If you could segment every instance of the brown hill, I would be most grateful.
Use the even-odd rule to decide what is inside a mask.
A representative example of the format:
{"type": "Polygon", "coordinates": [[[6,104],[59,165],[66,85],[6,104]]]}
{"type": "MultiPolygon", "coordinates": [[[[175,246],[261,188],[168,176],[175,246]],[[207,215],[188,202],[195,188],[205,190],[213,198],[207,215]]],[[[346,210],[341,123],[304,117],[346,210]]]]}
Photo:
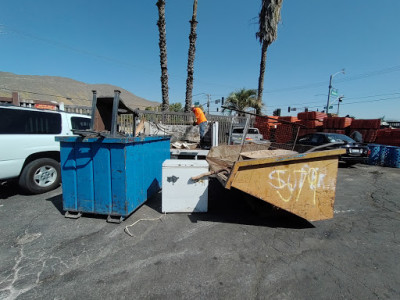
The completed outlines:
{"type": "Polygon", "coordinates": [[[137,96],[126,90],[116,86],[107,84],[88,84],[68,78],[52,76],[22,75],[18,75],[6,72],[0,72],[0,97],[11,97],[11,93],[15,91],[19,92],[20,98],[25,99],[63,102],[66,105],[91,106],[92,94],[91,90],[97,90],[97,97],[108,96],[113,96],[116,89],[121,91],[121,97],[125,104],[131,108],[136,108],[143,109],[150,106],[157,106],[161,104],[154,101],[150,101],[137,96]]]}

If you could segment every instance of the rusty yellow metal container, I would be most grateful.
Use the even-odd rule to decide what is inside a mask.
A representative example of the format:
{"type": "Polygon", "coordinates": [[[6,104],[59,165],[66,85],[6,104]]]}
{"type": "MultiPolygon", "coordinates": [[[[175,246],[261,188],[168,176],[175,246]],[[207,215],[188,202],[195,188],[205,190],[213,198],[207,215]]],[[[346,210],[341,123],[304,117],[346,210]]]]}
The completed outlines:
{"type": "Polygon", "coordinates": [[[310,221],[329,219],[333,217],[334,204],[338,169],[338,157],[346,151],[342,149],[330,150],[306,153],[298,153],[286,150],[271,150],[253,149],[249,146],[223,146],[212,148],[207,158],[212,169],[217,172],[217,177],[226,189],[235,188],[310,221]]]}

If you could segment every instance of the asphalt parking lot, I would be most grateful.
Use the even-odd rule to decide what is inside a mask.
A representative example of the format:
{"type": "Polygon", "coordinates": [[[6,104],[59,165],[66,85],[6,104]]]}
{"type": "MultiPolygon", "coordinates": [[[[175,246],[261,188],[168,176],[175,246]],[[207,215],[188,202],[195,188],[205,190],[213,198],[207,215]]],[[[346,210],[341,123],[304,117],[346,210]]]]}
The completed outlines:
{"type": "Polygon", "coordinates": [[[260,200],[248,198],[238,191],[227,192],[215,181],[211,182],[208,214],[161,214],[161,197],[160,192],[121,224],[107,224],[104,216],[85,215],[77,220],[63,218],[61,188],[43,195],[31,196],[20,195],[12,185],[0,187],[0,299],[148,299],[386,299],[398,299],[400,294],[400,268],[399,264],[400,242],[400,169],[394,169],[363,165],[348,168],[339,168],[335,205],[335,217],[330,220],[312,223],[259,203],[260,200]],[[123,231],[125,227],[141,219],[157,219],[148,221],[144,220],[129,228],[132,236],[123,231]]]}

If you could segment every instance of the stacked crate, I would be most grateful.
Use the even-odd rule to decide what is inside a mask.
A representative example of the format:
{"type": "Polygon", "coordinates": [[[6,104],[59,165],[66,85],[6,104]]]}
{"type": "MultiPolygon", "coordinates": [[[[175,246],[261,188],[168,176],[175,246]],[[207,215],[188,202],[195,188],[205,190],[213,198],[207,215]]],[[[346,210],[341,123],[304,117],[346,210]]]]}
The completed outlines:
{"type": "Polygon", "coordinates": [[[328,117],[323,120],[323,132],[327,132],[344,134],[346,133],[346,129],[351,126],[353,118],[343,117],[328,117]]]}
{"type": "Polygon", "coordinates": [[[394,146],[400,146],[400,129],[379,129],[381,130],[377,130],[377,135],[375,141],[375,143],[380,144],[394,146]]]}
{"type": "Polygon", "coordinates": [[[270,140],[275,134],[275,129],[276,129],[278,124],[279,124],[278,120],[278,116],[269,116],[263,117],[257,116],[255,120],[254,127],[258,128],[264,139],[266,139],[270,140]]]}
{"type": "Polygon", "coordinates": [[[278,121],[284,121],[279,123],[276,129],[275,134],[275,139],[277,143],[286,143],[293,142],[294,138],[294,136],[296,133],[297,126],[294,125],[287,122],[295,123],[299,121],[297,117],[287,116],[283,116],[278,118],[278,121]]]}
{"type": "Polygon", "coordinates": [[[306,134],[317,132],[319,128],[321,128],[323,124],[323,120],[327,117],[327,114],[320,112],[315,111],[312,111],[308,112],[304,112],[298,113],[298,120],[299,118],[298,124],[305,126],[305,128],[301,128],[299,132],[299,136],[302,136],[306,134]]]}
{"type": "Polygon", "coordinates": [[[323,125],[323,121],[327,116],[327,114],[320,112],[312,111],[310,112],[304,112],[298,113],[299,124],[303,125],[310,129],[312,129],[320,127],[323,125]]]}
{"type": "Polygon", "coordinates": [[[361,133],[363,137],[363,141],[366,143],[374,143],[377,137],[378,129],[380,128],[381,120],[379,119],[354,119],[351,124],[350,129],[350,135],[355,131],[357,131],[361,133]]]}
{"type": "Polygon", "coordinates": [[[260,133],[261,134],[262,134],[264,139],[269,139],[270,132],[268,124],[267,119],[263,117],[256,116],[255,123],[254,122],[254,127],[258,128],[260,133]]]}

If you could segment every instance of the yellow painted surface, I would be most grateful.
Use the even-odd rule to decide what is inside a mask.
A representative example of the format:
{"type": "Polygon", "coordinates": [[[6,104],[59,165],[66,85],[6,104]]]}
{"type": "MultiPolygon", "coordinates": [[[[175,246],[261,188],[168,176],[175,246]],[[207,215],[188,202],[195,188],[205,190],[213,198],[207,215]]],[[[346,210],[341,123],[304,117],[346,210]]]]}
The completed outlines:
{"type": "Polygon", "coordinates": [[[278,158],[258,159],[236,162],[226,184],[226,188],[234,187],[238,189],[297,215],[310,221],[328,219],[333,217],[333,210],[335,195],[338,166],[338,155],[343,153],[344,150],[330,150],[304,154],[299,154],[283,158],[278,158]]]}

